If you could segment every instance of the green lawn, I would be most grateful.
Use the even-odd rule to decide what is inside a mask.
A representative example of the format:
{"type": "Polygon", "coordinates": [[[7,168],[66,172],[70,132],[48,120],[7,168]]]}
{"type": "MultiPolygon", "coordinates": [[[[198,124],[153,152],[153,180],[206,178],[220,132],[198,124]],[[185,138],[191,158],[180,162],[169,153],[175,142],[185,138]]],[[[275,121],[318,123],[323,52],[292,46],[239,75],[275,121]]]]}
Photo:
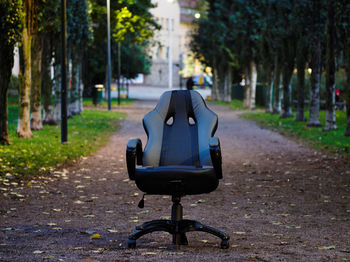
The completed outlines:
{"type": "MultiPolygon", "coordinates": [[[[132,104],[136,99],[121,98],[120,101],[120,105],[123,106],[132,104]]],[[[94,106],[92,98],[84,98],[83,101],[83,106],[94,106]]],[[[116,98],[112,98],[111,101],[111,106],[114,107],[118,107],[118,99],[116,98]]],[[[102,104],[96,106],[96,108],[104,107],[107,108],[108,106],[107,100],[102,99],[102,104]]]]}
{"type": "MultiPolygon", "coordinates": [[[[233,99],[230,103],[221,101],[211,101],[209,102],[214,104],[226,106],[230,109],[233,110],[250,110],[247,108],[243,107],[243,100],[233,99]]],[[[257,106],[256,109],[263,109],[263,107],[259,106],[257,106]]]]}
{"type": "MultiPolygon", "coordinates": [[[[346,116],[345,112],[337,111],[336,115],[338,130],[324,132],[323,128],[325,123],[325,111],[320,111],[320,120],[323,127],[315,128],[317,127],[307,127],[307,122],[295,122],[295,113],[293,118],[281,119],[279,114],[255,113],[243,113],[241,116],[242,118],[256,121],[260,125],[265,128],[276,130],[282,134],[296,139],[309,145],[317,149],[325,150],[333,152],[343,153],[350,156],[350,137],[344,137],[346,122],[346,116]]],[[[309,114],[307,113],[304,115],[309,119],[309,114]]]]}
{"type": "Polygon", "coordinates": [[[100,146],[108,142],[108,138],[118,127],[118,121],[126,116],[123,113],[93,110],[85,110],[80,116],[76,116],[68,121],[68,137],[69,145],[61,145],[60,141],[61,137],[60,130],[60,126],[44,126],[43,130],[37,131],[33,131],[33,139],[23,139],[17,138],[16,133],[18,110],[17,106],[13,105],[9,105],[9,127],[11,146],[4,146],[0,145],[0,185],[2,177],[9,173],[14,176],[23,177],[41,173],[50,170],[51,167],[60,166],[67,162],[92,153],[100,146]]]}

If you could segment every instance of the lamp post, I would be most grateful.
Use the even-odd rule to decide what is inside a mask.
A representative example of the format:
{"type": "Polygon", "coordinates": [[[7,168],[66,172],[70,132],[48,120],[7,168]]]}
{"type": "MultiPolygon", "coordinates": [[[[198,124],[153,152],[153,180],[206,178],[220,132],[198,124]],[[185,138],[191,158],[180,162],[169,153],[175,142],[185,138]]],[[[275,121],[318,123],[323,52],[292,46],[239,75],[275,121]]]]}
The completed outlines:
{"type": "Polygon", "coordinates": [[[110,112],[111,108],[111,58],[110,33],[110,0],[107,0],[107,42],[107,83],[108,101],[108,109],[110,112]]]}
{"type": "Polygon", "coordinates": [[[119,89],[121,89],[120,85],[121,75],[121,44],[122,43],[118,42],[118,106],[120,106],[120,96],[121,90],[119,89]]]}
{"type": "Polygon", "coordinates": [[[173,77],[172,73],[173,69],[172,56],[172,46],[173,42],[172,35],[172,19],[170,16],[168,20],[169,22],[168,26],[169,34],[169,39],[168,56],[168,88],[171,89],[172,87],[172,77],[173,77]]]}
{"type": "Polygon", "coordinates": [[[65,145],[68,141],[68,134],[67,111],[67,90],[66,69],[67,61],[66,48],[67,44],[66,33],[66,0],[61,0],[61,38],[62,42],[61,49],[62,47],[61,54],[61,78],[62,76],[61,83],[61,143],[65,145]]]}

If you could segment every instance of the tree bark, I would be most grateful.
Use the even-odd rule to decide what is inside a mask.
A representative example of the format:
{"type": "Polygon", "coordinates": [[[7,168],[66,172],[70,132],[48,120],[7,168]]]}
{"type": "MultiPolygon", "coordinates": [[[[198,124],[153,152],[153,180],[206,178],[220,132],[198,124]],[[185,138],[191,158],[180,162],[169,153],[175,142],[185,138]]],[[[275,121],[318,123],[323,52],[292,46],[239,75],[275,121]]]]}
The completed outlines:
{"type": "Polygon", "coordinates": [[[335,50],[336,46],[335,39],[336,39],[335,28],[335,22],[334,5],[333,1],[328,1],[328,14],[327,33],[326,66],[326,105],[325,130],[333,130],[337,129],[336,121],[335,102],[335,85],[336,63],[335,50]]]}
{"type": "Polygon", "coordinates": [[[346,130],[344,136],[350,136],[350,45],[348,44],[346,49],[345,52],[346,65],[347,77],[347,82],[345,94],[346,109],[347,115],[346,126],[346,130]]]}
{"type": "Polygon", "coordinates": [[[212,92],[211,97],[212,95],[212,100],[218,100],[218,75],[217,62],[215,57],[213,60],[213,79],[212,92]]]}
{"type": "Polygon", "coordinates": [[[291,108],[291,78],[293,73],[294,65],[294,63],[292,67],[291,64],[286,64],[284,65],[283,74],[283,111],[281,115],[281,118],[286,118],[293,117],[292,111],[291,108]]]}
{"type": "Polygon", "coordinates": [[[52,109],[53,107],[51,98],[53,86],[53,82],[51,78],[51,73],[50,69],[51,65],[50,63],[51,59],[51,45],[50,41],[51,40],[46,37],[44,37],[43,53],[42,58],[42,86],[43,106],[44,110],[43,117],[43,121],[42,121],[44,125],[57,125],[57,123],[54,118],[53,116],[52,109]]]}
{"type": "Polygon", "coordinates": [[[274,82],[274,71],[273,71],[270,66],[268,69],[267,67],[267,76],[268,78],[266,92],[266,107],[265,112],[268,113],[272,113],[273,111],[273,100],[274,82]]]}
{"type": "Polygon", "coordinates": [[[226,73],[225,76],[224,96],[224,101],[228,103],[232,102],[231,101],[231,94],[232,76],[232,71],[229,65],[226,67],[228,68],[226,73]]]}
{"type": "Polygon", "coordinates": [[[11,75],[11,71],[13,64],[13,56],[8,54],[13,54],[13,48],[7,47],[0,47],[0,61],[3,61],[0,65],[0,144],[5,145],[10,145],[8,126],[8,98],[7,94],[11,75]]]}
{"type": "Polygon", "coordinates": [[[60,74],[61,68],[59,64],[57,64],[54,68],[55,87],[55,106],[54,115],[54,119],[56,122],[60,122],[61,120],[61,76],[60,74]]]}
{"type": "Polygon", "coordinates": [[[32,138],[32,133],[30,127],[30,101],[31,79],[31,34],[30,29],[26,28],[29,26],[25,26],[24,28],[22,37],[23,41],[23,49],[25,70],[23,75],[20,79],[19,90],[19,116],[17,132],[18,137],[25,138],[32,138]]]}
{"type": "Polygon", "coordinates": [[[217,90],[217,99],[220,101],[225,101],[226,97],[227,75],[227,66],[220,64],[217,71],[218,72],[217,77],[217,85],[218,83],[217,90]]]}
{"type": "Polygon", "coordinates": [[[298,49],[299,50],[297,58],[297,76],[298,80],[297,93],[298,100],[297,101],[297,105],[296,120],[294,121],[301,122],[306,121],[305,115],[304,113],[305,87],[305,67],[306,63],[304,53],[302,50],[304,48],[301,46],[299,46],[298,49]]]}
{"type": "Polygon", "coordinates": [[[320,25],[320,0],[313,0],[313,18],[314,30],[312,42],[312,56],[311,60],[312,70],[311,79],[310,102],[310,108],[309,106],[310,117],[307,126],[312,127],[320,127],[321,125],[319,120],[320,102],[320,95],[321,73],[322,66],[321,62],[322,48],[321,46],[322,36],[319,29],[320,25]]]}
{"type": "Polygon", "coordinates": [[[256,64],[254,60],[251,60],[250,65],[250,91],[249,104],[249,108],[250,110],[255,109],[256,103],[256,94],[257,76],[257,69],[256,64]]]}
{"type": "Polygon", "coordinates": [[[249,108],[250,97],[251,89],[250,74],[250,70],[248,66],[246,67],[245,76],[245,81],[244,92],[243,107],[248,108],[249,108]]]}
{"type": "Polygon", "coordinates": [[[42,81],[41,76],[42,64],[43,38],[41,34],[33,34],[32,39],[32,46],[31,50],[32,54],[32,75],[31,98],[31,130],[42,130],[41,104],[41,92],[42,86],[41,88],[42,81]]]}
{"type": "Polygon", "coordinates": [[[76,115],[80,114],[79,108],[80,90],[80,66],[79,62],[76,59],[72,59],[72,70],[71,77],[72,77],[70,93],[70,98],[69,109],[72,115],[76,115]]]}
{"type": "Polygon", "coordinates": [[[274,88],[273,107],[273,113],[276,114],[281,112],[281,101],[280,90],[281,74],[281,70],[280,65],[278,61],[278,57],[276,55],[275,59],[275,63],[274,82],[274,88]]]}

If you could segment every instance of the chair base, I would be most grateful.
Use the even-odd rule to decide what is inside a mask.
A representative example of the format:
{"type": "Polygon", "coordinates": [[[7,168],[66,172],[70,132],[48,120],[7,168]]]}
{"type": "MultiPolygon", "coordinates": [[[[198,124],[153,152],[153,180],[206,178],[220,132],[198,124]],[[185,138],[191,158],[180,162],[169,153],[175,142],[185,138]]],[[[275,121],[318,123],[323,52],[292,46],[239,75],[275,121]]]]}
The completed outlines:
{"type": "Polygon", "coordinates": [[[136,227],[136,232],[135,232],[129,236],[128,245],[129,248],[136,248],[136,240],[145,235],[153,232],[160,231],[171,233],[173,237],[173,243],[177,248],[181,245],[188,245],[186,234],[187,232],[196,231],[206,232],[221,238],[221,243],[220,247],[223,249],[229,248],[229,236],[226,234],[212,227],[204,225],[197,221],[192,220],[182,219],[182,207],[180,203],[180,197],[174,197],[173,195],[172,220],[153,220],[145,223],[136,227]]]}

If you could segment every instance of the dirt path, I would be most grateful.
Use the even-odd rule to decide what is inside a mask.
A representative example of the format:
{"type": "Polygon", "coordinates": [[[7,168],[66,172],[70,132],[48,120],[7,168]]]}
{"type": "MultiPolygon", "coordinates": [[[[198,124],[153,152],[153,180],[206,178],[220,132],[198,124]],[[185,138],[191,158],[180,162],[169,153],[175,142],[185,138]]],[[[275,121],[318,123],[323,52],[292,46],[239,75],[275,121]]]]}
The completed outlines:
{"type": "Polygon", "coordinates": [[[139,101],[129,108],[122,108],[128,115],[121,128],[111,139],[109,144],[97,152],[94,156],[83,159],[77,164],[55,172],[51,176],[35,178],[27,185],[0,189],[0,261],[202,261],[350,261],[350,166],[345,159],[316,152],[270,131],[261,129],[252,123],[239,119],[237,113],[218,106],[210,106],[219,116],[219,128],[216,134],[221,140],[223,155],[224,177],[217,190],[207,195],[185,197],[182,202],[185,218],[195,219],[223,230],[231,236],[230,249],[222,250],[218,248],[220,240],[203,233],[188,233],[189,245],[176,251],[171,244],[171,236],[166,233],[155,233],[143,237],[137,243],[137,249],[131,250],[126,247],[127,238],[136,225],[146,221],[170,216],[171,202],[169,198],[158,196],[147,196],[144,209],[136,208],[142,194],[128,178],[125,166],[125,145],[129,138],[140,137],[145,145],[146,139],[141,122],[142,116],[153,107],[155,103],[139,101]],[[100,235],[101,239],[89,239],[95,233],[100,235]]]}

